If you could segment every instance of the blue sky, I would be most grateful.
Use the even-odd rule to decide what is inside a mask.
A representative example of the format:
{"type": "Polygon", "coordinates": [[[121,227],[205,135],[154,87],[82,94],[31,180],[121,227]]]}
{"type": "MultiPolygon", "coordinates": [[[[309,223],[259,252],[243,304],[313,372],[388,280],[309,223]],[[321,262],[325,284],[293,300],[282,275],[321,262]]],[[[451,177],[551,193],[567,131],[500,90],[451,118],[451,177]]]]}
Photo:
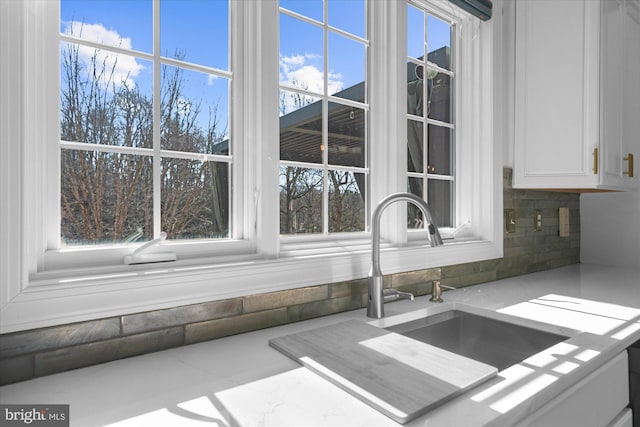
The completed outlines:
{"type": "MultiPolygon", "coordinates": [[[[178,0],[163,0],[161,4],[161,54],[172,57],[176,49],[184,51],[188,60],[195,63],[225,70],[228,66],[228,52],[226,37],[228,27],[227,8],[226,1],[178,0]],[[225,40],[224,43],[209,42],[212,40],[225,40]]],[[[100,24],[108,30],[114,31],[122,37],[131,39],[131,48],[152,54],[152,0],[116,1],[92,0],[61,0],[61,30],[64,30],[65,24],[73,20],[91,24],[100,24]]]]}
{"type": "MultiPolygon", "coordinates": [[[[161,4],[161,55],[173,57],[175,51],[183,52],[186,61],[224,70],[228,69],[228,45],[226,38],[228,27],[228,7],[226,1],[180,0],[163,0],[161,4]]],[[[91,0],[61,0],[61,32],[70,32],[70,26],[73,22],[73,33],[77,35],[80,28],[87,39],[129,48],[151,54],[153,46],[152,33],[152,0],[117,1],[91,0]]],[[[323,38],[319,28],[287,16],[281,15],[280,70],[280,82],[297,82],[312,90],[321,90],[324,77],[323,38]]],[[[328,42],[328,83],[331,94],[364,81],[365,76],[365,50],[364,45],[332,32],[328,42]]],[[[200,100],[205,111],[210,107],[227,105],[228,80],[190,71],[183,74],[187,82],[185,96],[192,100],[200,100]]],[[[364,0],[328,0],[328,24],[361,37],[365,35],[364,0]]],[[[134,57],[119,55],[117,59],[117,79],[129,78],[129,82],[134,82],[151,97],[152,68],[150,62],[134,57]]],[[[422,40],[414,35],[422,32],[424,15],[411,6],[408,14],[409,56],[421,57],[422,40]]],[[[281,0],[281,6],[319,21],[323,21],[323,0],[281,0]]],[[[450,44],[447,24],[429,16],[429,51],[450,44]]],[[[88,59],[94,51],[89,48],[80,53],[88,59]]],[[[226,121],[226,111],[218,111],[222,119],[226,121]]]]}
{"type": "MultiPolygon", "coordinates": [[[[415,34],[424,34],[424,13],[413,7],[409,7],[407,15],[407,38],[408,42],[407,51],[408,56],[416,58],[423,56],[424,52],[424,47],[419,37],[412,36],[415,34]]],[[[427,29],[428,51],[432,52],[444,46],[451,46],[450,28],[448,24],[432,15],[428,15],[427,20],[427,29]]]]}
{"type": "MultiPolygon", "coordinates": [[[[228,71],[228,7],[225,1],[206,2],[201,0],[163,0],[161,7],[161,31],[160,50],[162,55],[172,58],[177,50],[184,55],[184,60],[224,71],[228,71]]],[[[153,53],[152,0],[118,1],[90,0],[62,0],[60,31],[80,35],[86,39],[151,54],[153,53]]],[[[219,107],[217,113],[222,127],[227,126],[228,80],[197,72],[185,70],[182,75],[185,81],[184,94],[186,98],[200,105],[202,112],[199,117],[200,127],[206,126],[209,108],[219,107]]],[[[143,93],[150,98],[152,93],[153,70],[150,62],[138,57],[112,54],[103,58],[110,67],[115,62],[115,81],[127,80],[138,85],[143,93]]],[[[86,63],[93,54],[94,49],[80,47],[80,56],[86,63]]]]}

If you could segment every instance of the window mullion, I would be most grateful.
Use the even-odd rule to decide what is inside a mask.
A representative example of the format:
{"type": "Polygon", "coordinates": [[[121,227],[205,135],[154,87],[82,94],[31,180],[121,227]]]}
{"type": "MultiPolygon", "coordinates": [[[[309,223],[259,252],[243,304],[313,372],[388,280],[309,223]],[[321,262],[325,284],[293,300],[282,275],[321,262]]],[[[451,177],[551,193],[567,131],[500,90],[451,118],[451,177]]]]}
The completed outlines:
{"type": "Polygon", "coordinates": [[[328,66],[328,22],[328,3],[326,0],[323,5],[324,10],[323,29],[323,71],[324,75],[323,82],[322,121],[322,143],[324,148],[323,153],[323,216],[323,224],[322,228],[324,236],[329,233],[329,170],[328,166],[329,162],[328,156],[329,148],[329,137],[328,139],[329,127],[328,123],[329,119],[328,97],[329,91],[328,79],[329,75],[328,66]]]}
{"type": "Polygon", "coordinates": [[[161,136],[161,75],[160,52],[160,0],[154,0],[153,5],[153,107],[153,157],[152,161],[153,191],[153,232],[154,238],[159,237],[161,230],[161,136]]]}
{"type": "MultiPolygon", "coordinates": [[[[423,171],[422,188],[422,193],[421,197],[426,201],[429,201],[429,179],[428,175],[429,169],[429,125],[427,121],[422,128],[423,136],[423,163],[422,167],[423,171]]],[[[427,69],[429,46],[429,41],[428,37],[429,31],[429,13],[424,9],[424,24],[423,44],[424,48],[423,53],[424,67],[423,71],[426,78],[427,69]]],[[[423,99],[424,104],[423,113],[425,121],[428,119],[430,106],[429,101],[429,89],[425,77],[423,86],[423,99]]]]}
{"type": "MultiPolygon", "coordinates": [[[[370,87],[370,105],[375,107],[370,110],[370,174],[371,184],[370,213],[382,198],[393,192],[406,191],[406,140],[407,136],[406,93],[406,4],[402,2],[374,2],[370,3],[371,12],[370,59],[371,68],[370,87]]],[[[384,239],[394,242],[402,242],[406,238],[405,213],[399,203],[385,211],[382,219],[381,234],[384,239]]]]}
{"type": "Polygon", "coordinates": [[[322,115],[323,119],[322,124],[323,131],[322,132],[322,142],[324,149],[322,153],[323,157],[323,195],[322,199],[323,209],[323,225],[322,229],[324,235],[327,235],[329,231],[329,182],[328,149],[329,145],[328,136],[328,114],[329,116],[328,107],[328,101],[326,97],[326,94],[328,90],[327,81],[327,73],[326,69],[327,63],[326,50],[326,31],[325,34],[325,72],[324,87],[325,95],[322,102],[322,115]]]}
{"type": "Polygon", "coordinates": [[[242,93],[234,98],[243,100],[243,143],[246,154],[243,164],[246,169],[244,176],[247,180],[244,187],[249,194],[244,199],[249,201],[256,216],[251,232],[254,236],[253,243],[254,250],[266,258],[276,258],[279,253],[279,203],[273,201],[279,201],[279,127],[274,125],[279,123],[278,109],[272,106],[278,105],[279,99],[278,83],[279,79],[279,54],[278,31],[280,14],[278,2],[231,2],[236,3],[235,7],[243,7],[248,9],[244,15],[244,26],[243,35],[246,39],[243,48],[243,67],[236,66],[235,71],[244,73],[242,81],[242,93]]]}

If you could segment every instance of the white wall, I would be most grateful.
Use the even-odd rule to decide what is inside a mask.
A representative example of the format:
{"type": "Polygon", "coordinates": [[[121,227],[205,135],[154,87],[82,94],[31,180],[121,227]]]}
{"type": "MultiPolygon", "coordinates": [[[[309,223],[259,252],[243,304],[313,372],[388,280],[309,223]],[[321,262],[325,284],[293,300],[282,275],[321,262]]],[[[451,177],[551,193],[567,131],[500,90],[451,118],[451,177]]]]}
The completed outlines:
{"type": "Polygon", "coordinates": [[[626,267],[640,267],[640,193],[634,192],[626,192],[624,193],[608,193],[582,194],[581,199],[581,262],[626,267]]]}

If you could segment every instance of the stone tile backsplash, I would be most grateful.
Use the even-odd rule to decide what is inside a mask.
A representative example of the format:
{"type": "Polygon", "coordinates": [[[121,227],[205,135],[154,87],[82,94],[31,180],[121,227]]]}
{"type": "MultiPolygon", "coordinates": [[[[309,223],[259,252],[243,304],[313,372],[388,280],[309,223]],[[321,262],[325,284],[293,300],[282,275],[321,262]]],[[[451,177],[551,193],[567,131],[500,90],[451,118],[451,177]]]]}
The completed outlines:
{"type": "MultiPolygon", "coordinates": [[[[367,279],[355,280],[242,297],[52,327],[0,335],[0,384],[6,384],[36,377],[236,334],[365,307],[367,296],[367,279]]],[[[432,280],[441,280],[442,284],[457,287],[467,286],[558,267],[580,262],[580,219],[578,194],[542,191],[516,190],[511,188],[511,169],[504,169],[504,209],[515,209],[517,225],[516,232],[504,235],[504,257],[500,259],[394,274],[385,279],[391,287],[423,296],[430,292],[432,280]],[[568,207],[570,211],[571,237],[558,237],[558,207],[568,207]],[[536,208],[543,211],[543,231],[533,231],[533,218],[536,208]]]]}

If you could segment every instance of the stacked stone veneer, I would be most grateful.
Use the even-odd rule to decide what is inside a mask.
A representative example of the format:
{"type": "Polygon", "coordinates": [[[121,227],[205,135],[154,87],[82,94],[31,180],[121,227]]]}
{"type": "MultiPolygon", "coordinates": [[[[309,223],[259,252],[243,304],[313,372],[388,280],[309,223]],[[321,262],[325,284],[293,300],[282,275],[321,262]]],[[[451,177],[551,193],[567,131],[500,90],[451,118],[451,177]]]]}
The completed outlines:
{"type": "MultiPolygon", "coordinates": [[[[127,315],[0,335],[0,384],[6,384],[77,368],[279,325],[364,307],[367,299],[367,279],[362,279],[263,294],[251,295],[224,300],[127,315]]],[[[504,169],[504,209],[515,209],[517,221],[516,233],[504,234],[504,258],[500,259],[390,275],[386,280],[389,286],[419,295],[430,293],[432,280],[441,280],[442,284],[458,287],[471,285],[577,263],[580,258],[580,235],[579,194],[540,191],[518,190],[511,189],[511,169],[504,169]],[[571,236],[563,238],[558,236],[558,207],[570,207],[571,236]],[[543,210],[543,230],[539,232],[532,230],[535,209],[543,210]]]]}

